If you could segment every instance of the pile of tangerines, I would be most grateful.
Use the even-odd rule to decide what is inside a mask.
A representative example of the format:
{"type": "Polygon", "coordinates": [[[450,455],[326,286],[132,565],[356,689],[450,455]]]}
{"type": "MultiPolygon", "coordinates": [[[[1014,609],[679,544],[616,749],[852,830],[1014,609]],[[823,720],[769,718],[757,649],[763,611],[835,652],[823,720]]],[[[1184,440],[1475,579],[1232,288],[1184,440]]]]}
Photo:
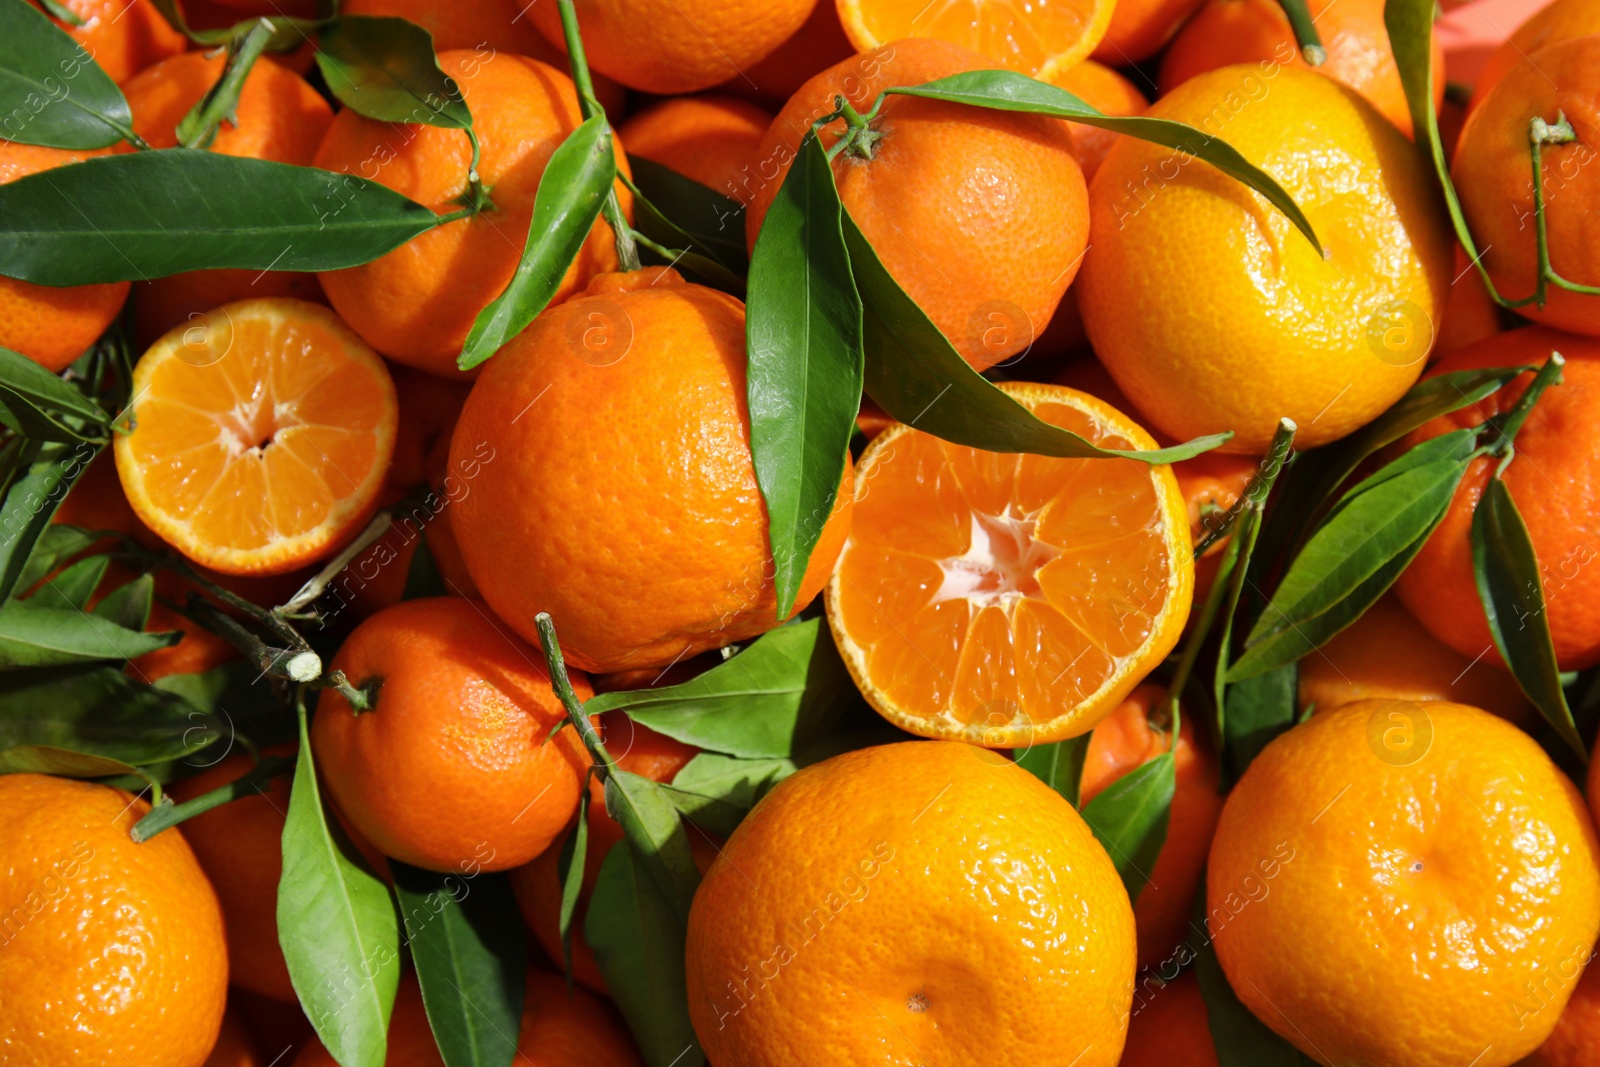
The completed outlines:
{"type": "Polygon", "coordinates": [[[0,0],[0,1063],[22,1067],[925,1065],[1475,1067],[1600,1065],[1600,771],[1590,778],[1600,701],[1600,3],[1397,0],[334,0],[0,0]],[[1499,29],[1470,56],[1442,47],[1472,17],[1499,29]]]}

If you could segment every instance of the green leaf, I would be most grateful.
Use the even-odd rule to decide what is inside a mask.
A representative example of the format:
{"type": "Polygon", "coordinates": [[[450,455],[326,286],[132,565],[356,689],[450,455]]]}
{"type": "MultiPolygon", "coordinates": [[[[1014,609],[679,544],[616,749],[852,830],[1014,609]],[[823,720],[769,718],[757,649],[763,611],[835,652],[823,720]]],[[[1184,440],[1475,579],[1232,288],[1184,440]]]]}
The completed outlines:
{"type": "Polygon", "coordinates": [[[748,271],[743,204],[654,161],[638,156],[630,156],[631,187],[635,193],[636,226],[650,238],[677,247],[693,247],[737,276],[748,271]]]}
{"type": "Polygon", "coordinates": [[[79,667],[0,672],[0,773],[38,768],[42,750],[50,749],[115,762],[121,767],[146,766],[183,758],[208,747],[225,733],[219,718],[172,693],[137,682],[113,666],[84,669],[79,667]]]}
{"type": "Polygon", "coordinates": [[[8,349],[0,348],[0,424],[25,437],[62,442],[85,441],[103,441],[107,434],[108,418],[102,410],[77,389],[32,360],[8,349]]]}
{"type": "Polygon", "coordinates": [[[0,749],[0,774],[32,773],[74,778],[101,778],[135,773],[135,766],[116,759],[50,746],[21,745],[0,749]]]}
{"type": "Polygon", "coordinates": [[[408,567],[406,581],[401,600],[410,600],[449,595],[450,590],[446,586],[426,538],[419,537],[408,567]]]}
{"type": "Polygon", "coordinates": [[[862,384],[862,304],[854,286],[842,228],[843,210],[827,156],[814,133],[808,133],[764,220],[751,260],[747,312],[748,394],[752,459],[767,508],[779,619],[789,616],[812,552],[837,497],[860,404],[862,384]]]}
{"type": "Polygon", "coordinates": [[[1212,165],[1261,194],[1299,229],[1320,254],[1323,250],[1307,218],[1282,186],[1270,175],[1253,164],[1222,139],[1178,121],[1145,116],[1107,116],[1066,91],[1010,70],[983,70],[957,74],[917,86],[893,87],[887,93],[943,100],[994,109],[1047,115],[1095,126],[1184,152],[1212,165]]]}
{"type": "Polygon", "coordinates": [[[113,80],[94,62],[89,52],[34,6],[17,0],[0,3],[0,117],[0,137],[16,142],[66,149],[98,149],[115,144],[131,131],[132,117],[127,102],[113,80]]]}
{"type": "Polygon", "coordinates": [[[109,593],[92,609],[92,613],[128,630],[142,631],[147,625],[154,594],[154,575],[146,573],[128,582],[109,593]]]}
{"type": "Polygon", "coordinates": [[[1234,684],[1227,689],[1225,716],[1225,746],[1230,770],[1236,780],[1266,745],[1294,725],[1296,721],[1298,666],[1293,662],[1234,684]]]}
{"type": "MultiPolygon", "coordinates": [[[[1207,938],[1195,954],[1195,973],[1206,1005],[1208,1026],[1216,1052],[1219,1067],[1314,1067],[1314,1063],[1273,1032],[1239,1001],[1217,959],[1213,943],[1207,938]]],[[[1195,917],[1190,928],[1199,931],[1209,930],[1206,893],[1197,894],[1195,917]]]]}
{"type": "MultiPolygon", "coordinates": [[[[22,587],[20,579],[28,567],[34,544],[40,540],[61,501],[98,451],[98,447],[86,443],[44,442],[21,442],[20,471],[5,488],[0,505],[0,600],[22,587]]],[[[53,568],[53,563],[35,576],[34,581],[53,568]]]]}
{"type": "Polygon", "coordinates": [[[522,1014],[527,961],[527,935],[515,900],[505,875],[479,872],[472,876],[427,871],[390,861],[406,936],[431,1029],[446,1067],[509,1067],[515,1055],[522,1014]]]}
{"type": "Polygon", "coordinates": [[[1131,901],[1135,900],[1149,879],[1158,855],[1166,839],[1171,805],[1176,786],[1174,757],[1170,751],[1146,762],[1110,784],[1082,808],[1082,815],[1112,860],[1127,889],[1131,901]]]}
{"type": "Polygon", "coordinates": [[[276,901],[279,938],[297,998],[325,1047],[343,1067],[383,1067],[386,1059],[386,1035],[401,972],[400,930],[390,890],[365,864],[337,823],[328,817],[320,792],[303,708],[299,719],[300,749],[282,841],[283,868],[276,901]]]}
{"type": "Polygon", "coordinates": [[[75,28],[83,26],[84,20],[59,0],[39,0],[40,6],[53,18],[75,28]]]}
{"type": "Polygon", "coordinates": [[[553,153],[538,185],[526,244],[516,270],[506,289],[478,314],[457,363],[463,371],[479,365],[524,328],[548,305],[587,237],[615,180],[616,172],[610,130],[601,114],[584,121],[553,153]]]}
{"type": "Polygon", "coordinates": [[[149,279],[198,269],[225,268],[324,271],[365,264],[435,226],[438,218],[427,208],[364,178],[308,167],[178,148],[97,157],[22,178],[0,188],[0,274],[52,286],[149,279]]]}
{"type": "Polygon", "coordinates": [[[473,120],[457,86],[438,66],[432,33],[405,18],[344,15],[319,31],[316,59],[331,92],[344,104],[364,116],[383,122],[426,124],[439,127],[469,129],[473,120]]]}
{"type": "Polygon", "coordinates": [[[600,867],[583,930],[614,1000],[639,1047],[647,1067],[699,1067],[706,1062],[689,1020],[685,964],[686,920],[646,870],[646,863],[626,840],[612,847],[600,867]]]}
{"type": "Polygon", "coordinates": [[[176,694],[226,724],[230,736],[238,733],[260,747],[297,738],[295,720],[273,694],[269,682],[263,679],[258,668],[242,659],[226,663],[202,673],[168,675],[152,683],[156,689],[176,694]]]}
{"type": "Polygon", "coordinates": [[[20,592],[30,590],[42,579],[72,558],[88,550],[104,537],[96,532],[65,524],[52,523],[44,528],[34,546],[18,578],[16,587],[20,592]]]}
{"type": "Polygon", "coordinates": [[[722,799],[705,796],[697,793],[679,790],[671,786],[662,785],[660,789],[674,807],[683,817],[724,838],[730,836],[749,811],[748,807],[738,805],[722,799]]]}
{"type": "Polygon", "coordinates": [[[1124,457],[1151,463],[1168,463],[1190,458],[1227,440],[1231,433],[1213,435],[1168,448],[1147,451],[1102,449],[1076,434],[1042,421],[970,367],[938,328],[894,280],[847,212],[843,224],[854,278],[865,307],[865,390],[891,417],[946,440],[988,451],[1008,453],[1022,452],[1063,457],[1124,457]]]}
{"type": "Polygon", "coordinates": [[[792,756],[797,745],[817,736],[830,725],[853,687],[823,620],[816,618],[773,629],[731,658],[687,682],[669,687],[602,693],[584,704],[586,715],[618,710],[653,730],[699,748],[748,758],[792,756]]]}
{"type": "Polygon", "coordinates": [[[44,582],[27,600],[28,605],[39,608],[52,608],[64,611],[81,612],[108,569],[110,562],[109,557],[102,555],[87,558],[72,564],[44,582]]]}
{"type": "Polygon", "coordinates": [[[1589,752],[1577,732],[1563,689],[1550,631],[1538,560],[1526,526],[1508,488],[1498,476],[1491,477],[1475,509],[1471,527],[1471,544],[1476,583],[1496,648],[1526,694],[1558,734],[1584,759],[1589,752]]]}
{"type": "Polygon", "coordinates": [[[794,760],[786,758],[744,759],[712,753],[701,753],[692,758],[678,773],[671,784],[676,792],[694,794],[728,804],[747,811],[776,784],[794,773],[799,768],[794,760]]]}
{"type": "Polygon", "coordinates": [[[627,771],[613,769],[606,777],[604,790],[607,812],[619,824],[645,870],[657,883],[664,896],[686,918],[700,875],[689,848],[686,830],[676,809],[658,783],[627,771]]]}
{"type": "Polygon", "coordinates": [[[572,957],[572,935],[577,907],[581,897],[587,859],[589,834],[590,778],[586,773],[579,799],[579,808],[573,831],[565,839],[558,866],[562,889],[558,928],[560,933],[562,948],[562,968],[570,990],[573,982],[572,957]]]}
{"type": "Polygon", "coordinates": [[[0,605],[0,669],[52,666],[106,660],[125,660],[175,643],[182,636],[178,633],[152,634],[124,629],[108,620],[79,610],[36,606],[30,601],[12,601],[0,605]]]}
{"type": "Polygon", "coordinates": [[[1091,734],[1085,733],[1061,742],[1034,746],[1014,754],[1015,762],[1051,787],[1076,808],[1081,804],[1081,780],[1091,734]]]}

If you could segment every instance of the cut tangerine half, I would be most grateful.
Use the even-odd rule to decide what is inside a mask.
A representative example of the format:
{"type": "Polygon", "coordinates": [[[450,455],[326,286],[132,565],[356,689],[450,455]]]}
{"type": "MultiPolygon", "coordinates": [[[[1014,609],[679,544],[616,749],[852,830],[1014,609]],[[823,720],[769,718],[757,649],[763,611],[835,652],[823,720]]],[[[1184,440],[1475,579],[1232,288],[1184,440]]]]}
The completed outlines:
{"type": "Polygon", "coordinates": [[[956,44],[991,58],[1004,67],[1044,79],[1087,58],[1107,32],[1116,0],[836,0],[841,22],[852,45],[863,52],[906,37],[932,38],[956,44]]]}
{"type": "Polygon", "coordinates": [[[330,554],[351,538],[373,514],[395,442],[397,411],[396,391],[382,359],[328,308],[293,298],[247,300],[227,304],[167,333],[144,354],[135,368],[127,431],[115,437],[115,460],[126,496],[141,520],[187,558],[219,572],[244,575],[282,574],[330,554]]]}
{"type": "MultiPolygon", "coordinates": [[[[827,591],[828,615],[840,652],[867,701],[896,726],[920,735],[1007,749],[1047,743],[1084,733],[1111,712],[1175,646],[1190,611],[1194,572],[1186,503],[1170,468],[1124,459],[1072,459],[987,452],[959,446],[898,423],[872,440],[858,463],[852,527],[827,591]]],[[[1145,430],[1105,402],[1065,386],[1011,382],[1001,387],[1041,419],[1116,450],[1157,447],[1145,430]]]]}

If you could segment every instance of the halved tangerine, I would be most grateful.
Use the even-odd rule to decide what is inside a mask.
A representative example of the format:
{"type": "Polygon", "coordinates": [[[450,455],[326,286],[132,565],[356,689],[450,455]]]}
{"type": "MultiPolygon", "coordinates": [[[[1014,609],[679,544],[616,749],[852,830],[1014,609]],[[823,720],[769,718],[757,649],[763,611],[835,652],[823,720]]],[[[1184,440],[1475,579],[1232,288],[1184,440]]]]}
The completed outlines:
{"type": "Polygon", "coordinates": [[[1116,0],[836,0],[840,19],[849,40],[860,51],[875,49],[886,43],[909,37],[932,38],[957,44],[991,58],[1004,67],[1045,79],[1086,59],[1108,31],[1116,0]]]}
{"type": "Polygon", "coordinates": [[[227,574],[283,574],[330,554],[350,539],[373,513],[395,443],[397,404],[394,386],[382,359],[328,308],[293,298],[234,301],[166,334],[145,353],[135,368],[127,431],[115,437],[115,460],[126,496],[141,520],[191,560],[227,574]]]}
{"type": "MultiPolygon", "coordinates": [[[[1112,711],[1175,646],[1189,613],[1195,576],[1186,503],[1170,468],[1124,459],[1070,459],[979,451],[896,423],[873,440],[858,462],[853,525],[827,591],[828,614],[840,652],[868,702],[896,726],[927,737],[958,739],[992,748],[1027,747],[1084,733],[1112,711]]],[[[1152,437],[1117,409],[1089,395],[1064,386],[1009,382],[1001,387],[1040,418],[1115,449],[1154,449],[1152,437]]]]}

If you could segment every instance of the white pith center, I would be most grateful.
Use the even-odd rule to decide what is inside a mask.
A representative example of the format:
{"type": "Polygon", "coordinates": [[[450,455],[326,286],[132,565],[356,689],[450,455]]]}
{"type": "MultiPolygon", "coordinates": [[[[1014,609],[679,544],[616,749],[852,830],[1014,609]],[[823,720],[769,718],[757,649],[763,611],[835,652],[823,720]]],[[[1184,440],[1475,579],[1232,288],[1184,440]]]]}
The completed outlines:
{"type": "Polygon", "coordinates": [[[990,515],[972,512],[970,524],[969,545],[963,554],[941,560],[942,582],[933,599],[934,604],[957,599],[966,600],[975,610],[997,605],[1008,611],[1017,600],[1024,598],[1043,599],[1036,572],[1060,554],[1059,548],[1034,537],[1037,515],[990,515]]]}

